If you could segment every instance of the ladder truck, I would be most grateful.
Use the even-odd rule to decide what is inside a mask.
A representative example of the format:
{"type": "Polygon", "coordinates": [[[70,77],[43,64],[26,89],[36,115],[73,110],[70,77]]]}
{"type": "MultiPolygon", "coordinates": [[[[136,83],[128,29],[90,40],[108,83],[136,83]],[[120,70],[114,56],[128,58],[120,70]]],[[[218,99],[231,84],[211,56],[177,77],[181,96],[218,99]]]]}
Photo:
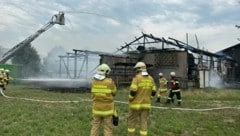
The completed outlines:
{"type": "Polygon", "coordinates": [[[5,63],[19,50],[26,46],[27,46],[34,40],[44,32],[46,31],[54,25],[57,24],[61,25],[65,25],[65,23],[64,12],[61,11],[57,14],[53,15],[50,21],[37,31],[36,32],[25,39],[10,49],[5,53],[3,55],[0,59],[0,64],[4,64],[5,63]]]}

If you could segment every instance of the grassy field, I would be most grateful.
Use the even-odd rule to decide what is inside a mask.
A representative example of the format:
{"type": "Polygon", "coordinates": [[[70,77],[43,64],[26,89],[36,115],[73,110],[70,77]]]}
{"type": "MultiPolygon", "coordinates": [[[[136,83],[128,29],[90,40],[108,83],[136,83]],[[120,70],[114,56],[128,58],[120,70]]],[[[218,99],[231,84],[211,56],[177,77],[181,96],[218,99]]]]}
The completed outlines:
{"type": "MultiPolygon", "coordinates": [[[[27,88],[22,86],[10,86],[4,92],[7,96],[16,97],[14,98],[6,98],[0,95],[0,120],[0,135],[3,136],[88,136],[91,128],[91,102],[84,100],[89,100],[91,96],[89,93],[48,91],[44,90],[27,88]],[[42,101],[35,101],[38,100],[46,100],[46,102],[42,101]],[[18,99],[20,98],[30,98],[28,99],[18,99]]],[[[209,89],[200,90],[202,89],[186,90],[182,91],[182,105],[178,107],[176,103],[166,105],[163,101],[160,103],[155,103],[153,99],[153,106],[161,107],[163,108],[153,108],[151,111],[151,119],[149,123],[149,136],[240,136],[240,90],[218,89],[209,89]],[[184,110],[184,108],[191,109],[200,109],[219,108],[221,107],[227,107],[224,109],[220,109],[205,111],[184,110]]],[[[123,103],[117,103],[120,117],[120,122],[119,126],[114,128],[114,136],[127,136],[127,125],[128,105],[123,103]]],[[[127,102],[128,92],[127,88],[120,88],[115,98],[119,101],[127,102]]]]}

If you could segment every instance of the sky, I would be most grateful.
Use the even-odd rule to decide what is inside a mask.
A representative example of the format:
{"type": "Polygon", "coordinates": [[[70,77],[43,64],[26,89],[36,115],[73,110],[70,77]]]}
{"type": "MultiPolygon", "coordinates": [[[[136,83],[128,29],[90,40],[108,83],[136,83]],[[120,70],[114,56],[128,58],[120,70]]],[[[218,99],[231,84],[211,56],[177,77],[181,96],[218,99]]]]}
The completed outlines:
{"type": "Polygon", "coordinates": [[[165,38],[172,37],[181,41],[186,41],[186,34],[188,33],[189,44],[197,48],[195,37],[196,34],[198,39],[200,48],[207,50],[211,52],[216,52],[234,45],[240,42],[237,38],[240,38],[240,30],[234,25],[240,25],[240,0],[152,0],[0,0],[0,46],[7,48],[11,48],[34,33],[50,21],[53,15],[58,14],[59,10],[65,12],[65,25],[55,25],[45,32],[32,42],[32,46],[35,47],[39,54],[44,58],[55,46],[61,46],[65,48],[67,52],[72,52],[72,49],[76,49],[96,51],[107,52],[112,53],[122,46],[132,41],[137,37],[141,36],[142,32],[148,34],[152,34],[157,37],[163,37],[165,38]]]}

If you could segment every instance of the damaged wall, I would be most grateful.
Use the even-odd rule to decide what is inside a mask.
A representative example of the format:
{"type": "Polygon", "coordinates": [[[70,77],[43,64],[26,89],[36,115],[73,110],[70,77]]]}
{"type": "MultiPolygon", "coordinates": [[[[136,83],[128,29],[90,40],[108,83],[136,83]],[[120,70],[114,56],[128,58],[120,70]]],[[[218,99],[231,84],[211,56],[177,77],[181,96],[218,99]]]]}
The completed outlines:
{"type": "Polygon", "coordinates": [[[104,63],[108,64],[111,68],[112,70],[110,74],[110,75],[117,83],[118,84],[130,84],[131,80],[134,75],[134,71],[133,68],[135,64],[139,61],[142,61],[146,63],[148,70],[150,74],[154,79],[157,85],[158,85],[159,72],[163,73],[166,78],[168,79],[170,78],[169,73],[173,71],[175,72],[181,83],[183,88],[185,88],[188,86],[186,81],[188,80],[188,57],[187,52],[183,51],[175,50],[150,50],[152,51],[141,52],[143,53],[135,52],[129,52],[128,57],[119,57],[115,56],[101,55],[101,58],[100,63],[104,63]]]}

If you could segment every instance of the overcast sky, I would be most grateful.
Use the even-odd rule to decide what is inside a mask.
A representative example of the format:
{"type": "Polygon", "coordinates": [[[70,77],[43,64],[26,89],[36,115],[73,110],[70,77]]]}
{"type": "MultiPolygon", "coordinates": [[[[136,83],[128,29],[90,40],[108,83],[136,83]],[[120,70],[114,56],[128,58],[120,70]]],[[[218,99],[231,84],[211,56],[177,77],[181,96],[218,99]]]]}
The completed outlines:
{"type": "Polygon", "coordinates": [[[31,43],[37,50],[41,56],[46,56],[51,49],[56,46],[62,46],[68,51],[72,51],[72,49],[92,50],[95,51],[114,52],[118,48],[140,36],[142,32],[153,35],[157,37],[171,37],[186,42],[186,32],[189,36],[189,43],[194,46],[197,47],[194,35],[196,34],[200,43],[200,47],[212,52],[215,52],[239,43],[240,31],[235,25],[240,25],[240,0],[0,0],[0,47],[10,48],[17,44],[35,32],[51,20],[51,17],[61,11],[65,11],[66,22],[65,26],[55,25],[31,43]]]}

